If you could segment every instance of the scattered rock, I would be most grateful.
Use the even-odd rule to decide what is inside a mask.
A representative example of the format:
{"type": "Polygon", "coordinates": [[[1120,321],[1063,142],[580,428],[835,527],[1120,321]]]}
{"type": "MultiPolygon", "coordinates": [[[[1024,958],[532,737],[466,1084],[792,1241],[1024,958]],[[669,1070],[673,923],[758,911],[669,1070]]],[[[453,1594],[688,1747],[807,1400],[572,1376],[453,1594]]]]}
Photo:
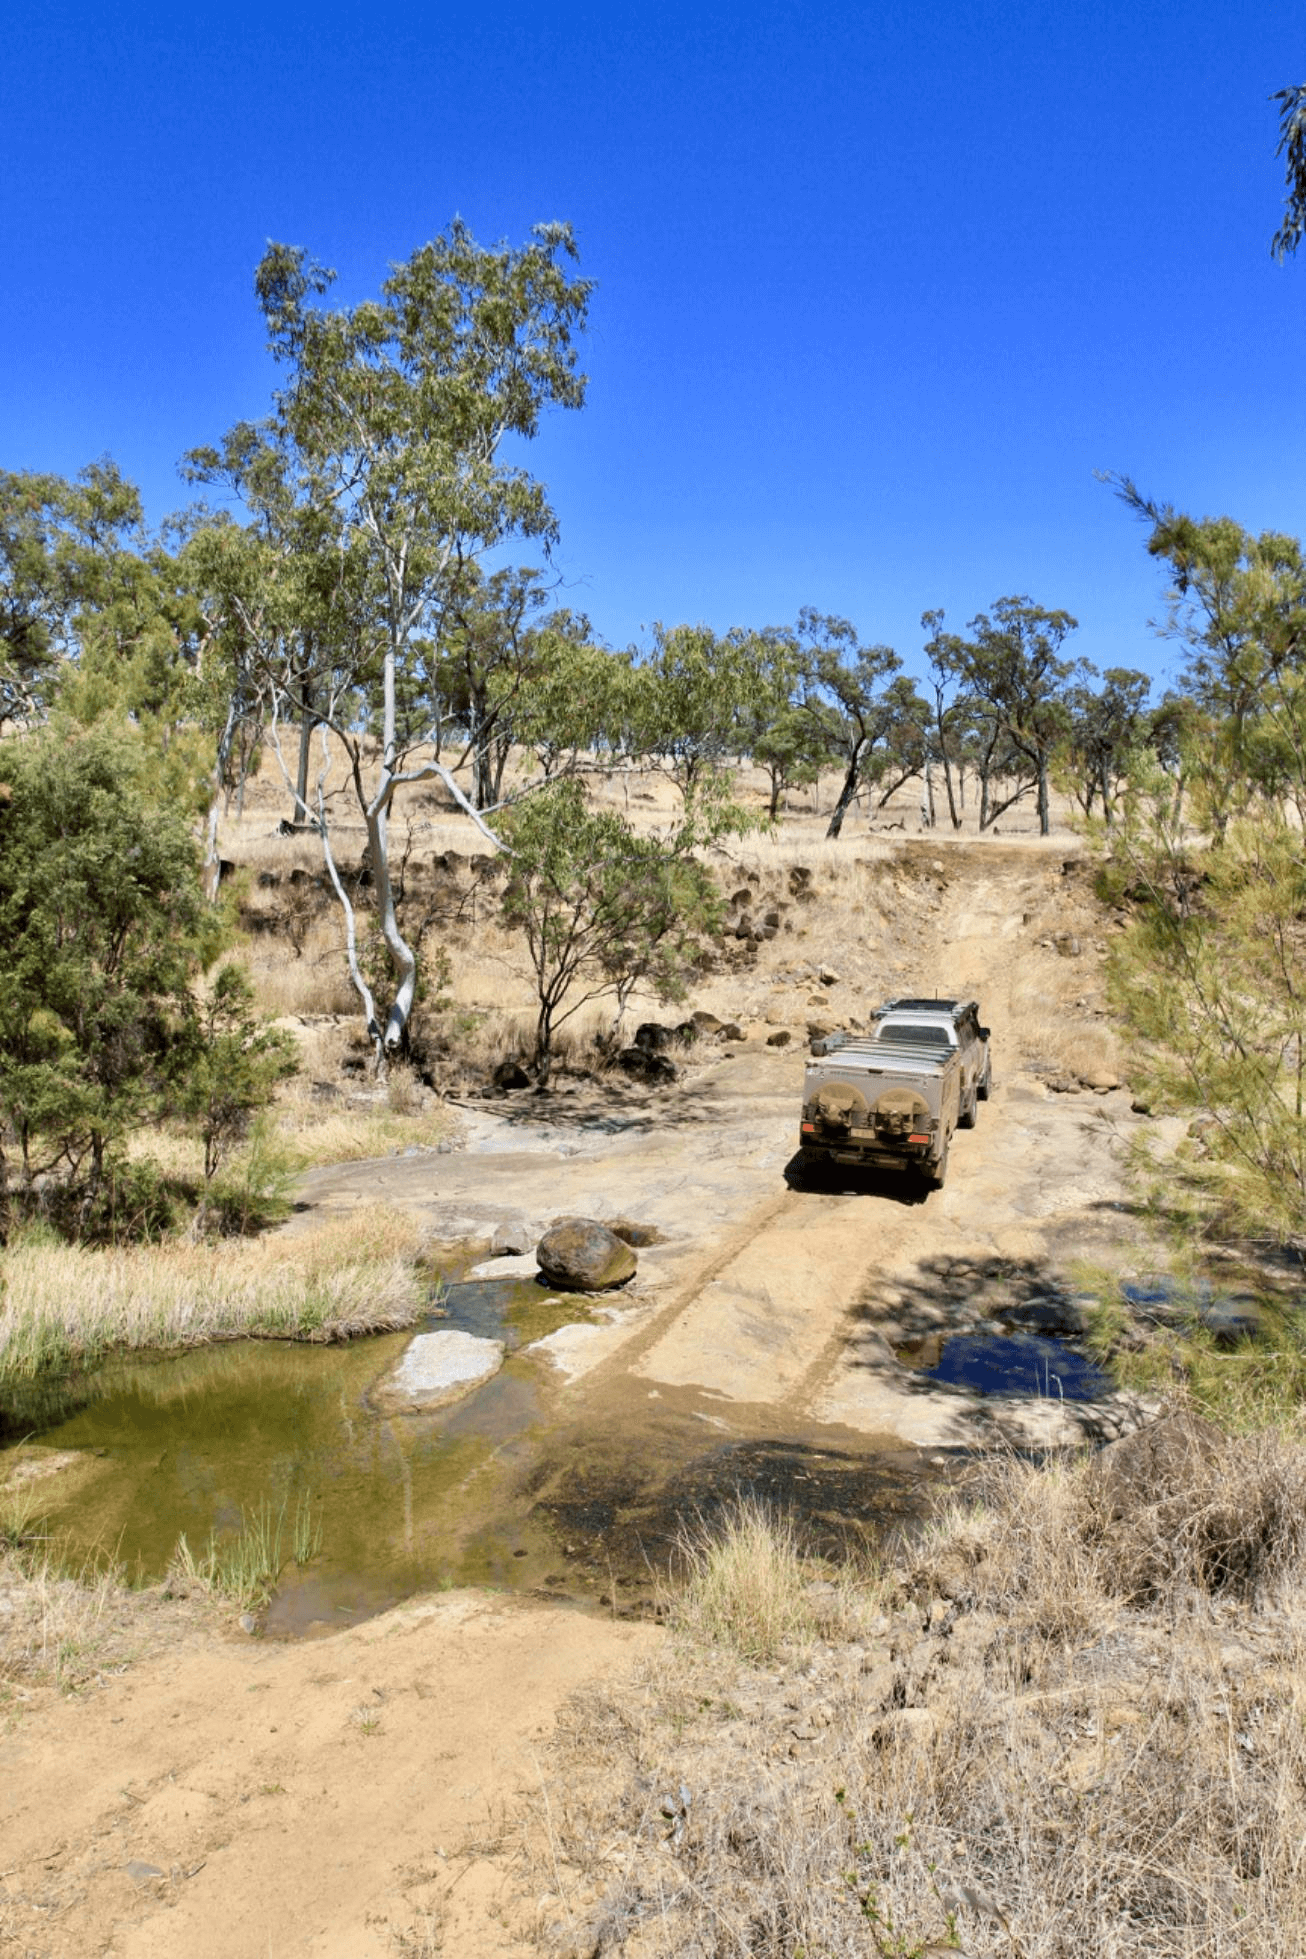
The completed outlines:
{"type": "Polygon", "coordinates": [[[809,1042],[824,1039],[834,1030],[827,1022],[814,1020],[807,1023],[807,1035],[809,1042]]]}
{"type": "Polygon", "coordinates": [[[825,987],[831,987],[841,983],[840,974],[827,967],[822,967],[818,975],[820,984],[825,987]]]}
{"type": "Polygon", "coordinates": [[[734,893],[729,900],[730,907],[736,911],[745,910],[751,907],[753,894],[749,888],[744,887],[734,893]]]}
{"type": "Polygon", "coordinates": [[[561,1219],[545,1233],[535,1252],[540,1271],[548,1283],[570,1291],[600,1291],[623,1284],[634,1275],[638,1263],[629,1243],[606,1225],[588,1218],[561,1219]]]}
{"type": "Polygon", "coordinates": [[[630,1076],[651,1084],[673,1084],[678,1078],[678,1072],[675,1066],[665,1054],[657,1053],[640,1046],[632,1046],[621,1051],[616,1058],[616,1065],[630,1076]]]}
{"type": "Polygon", "coordinates": [[[416,1336],[399,1359],[370,1392],[372,1404],[387,1413],[418,1413],[439,1408],[461,1397],[497,1373],[504,1358],[504,1343],[457,1330],[443,1330],[416,1336]]]}
{"type": "Polygon", "coordinates": [[[532,1085],[530,1076],[516,1058],[503,1059],[495,1068],[492,1077],[493,1087],[500,1092],[508,1092],[528,1088],[532,1085]]]}
{"type": "Polygon", "coordinates": [[[1084,1086],[1097,1093],[1107,1093],[1119,1088],[1122,1084],[1118,1076],[1106,1070],[1094,1070],[1081,1075],[1080,1079],[1084,1086]]]}
{"type": "Polygon", "coordinates": [[[767,1037],[767,1045],[776,1048],[784,1047],[790,1044],[792,1037],[788,1029],[778,1029],[767,1037]]]}
{"type": "Polygon", "coordinates": [[[315,1101],[324,1102],[333,1102],[343,1099],[343,1092],[336,1084],[325,1081],[315,1080],[311,1086],[312,1097],[315,1101]]]}
{"type": "Polygon", "coordinates": [[[1079,938],[1070,933],[1059,933],[1054,935],[1052,943],[1057,953],[1063,957],[1078,957],[1081,953],[1081,944],[1079,938]]]}
{"type": "Polygon", "coordinates": [[[724,1025],[721,1031],[721,1039],[728,1042],[740,1042],[744,1040],[745,1036],[741,1027],[737,1022],[731,1022],[724,1025]]]}
{"type": "Polygon", "coordinates": [[[686,1047],[692,1044],[698,1031],[693,1020],[672,1026],[656,1023],[643,1023],[637,1028],[634,1038],[634,1045],[651,1053],[661,1053],[676,1045],[686,1047]]]}
{"type": "Polygon", "coordinates": [[[662,1234],[656,1226],[622,1218],[609,1220],[608,1228],[628,1245],[635,1247],[651,1246],[662,1242],[662,1234]]]}
{"type": "Polygon", "coordinates": [[[720,1034],[723,1030],[723,1024],[718,1017],[704,1010],[696,1010],[691,1017],[692,1023],[697,1033],[704,1037],[720,1034]]]}
{"type": "Polygon", "coordinates": [[[1144,1116],[1151,1116],[1153,1112],[1150,1102],[1137,1096],[1131,1100],[1130,1107],[1132,1113],[1144,1116]]]}
{"type": "Polygon", "coordinates": [[[492,1235],[489,1249],[492,1257],[514,1256],[528,1253],[533,1249],[534,1233],[525,1219],[512,1219],[499,1224],[492,1235]]]}

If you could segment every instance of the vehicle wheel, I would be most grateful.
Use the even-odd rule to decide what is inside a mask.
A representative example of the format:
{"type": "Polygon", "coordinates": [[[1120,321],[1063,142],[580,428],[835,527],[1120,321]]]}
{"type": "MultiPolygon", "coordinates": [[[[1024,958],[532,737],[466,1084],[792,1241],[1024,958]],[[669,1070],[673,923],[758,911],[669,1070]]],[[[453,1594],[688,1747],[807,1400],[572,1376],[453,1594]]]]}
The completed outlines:
{"type": "Polygon", "coordinates": [[[977,1084],[962,1101],[958,1117],[958,1128],[969,1129],[975,1127],[979,1089],[977,1084]]]}
{"type": "Polygon", "coordinates": [[[943,1152],[936,1164],[925,1167],[924,1177],[928,1188],[940,1189],[944,1186],[948,1162],[949,1143],[945,1144],[943,1152]]]}
{"type": "Polygon", "coordinates": [[[983,1077],[977,1085],[976,1090],[977,1099],[981,1101],[988,1101],[991,1089],[991,1062],[988,1062],[983,1077]]]}

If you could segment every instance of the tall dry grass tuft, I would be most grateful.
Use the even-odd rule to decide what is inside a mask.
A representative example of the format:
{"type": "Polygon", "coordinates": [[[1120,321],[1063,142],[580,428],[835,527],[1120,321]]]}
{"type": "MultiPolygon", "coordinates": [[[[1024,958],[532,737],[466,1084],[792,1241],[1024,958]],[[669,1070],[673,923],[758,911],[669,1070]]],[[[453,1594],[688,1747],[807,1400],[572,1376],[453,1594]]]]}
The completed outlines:
{"type": "Polygon", "coordinates": [[[402,1214],[377,1205],[363,1214],[331,1220],[294,1237],[102,1250],[65,1245],[42,1235],[21,1240],[4,1255],[5,1288],[0,1304],[0,1382],[27,1380],[93,1363],[111,1351],[185,1347],[239,1337],[270,1337],[327,1341],[408,1325],[424,1310],[424,1282],[416,1266],[422,1242],[416,1223],[402,1214]]]}
{"type": "Polygon", "coordinates": [[[1187,1483],[1175,1449],[1149,1500],[1124,1502],[1121,1457],[1041,1468],[1013,1460],[991,1466],[979,1491],[946,1502],[927,1537],[901,1552],[887,1604],[795,1649],[778,1641],[738,1640],[737,1626],[766,1622],[754,1603],[760,1571],[781,1572],[794,1600],[793,1547],[782,1530],[768,1554],[756,1542],[766,1520],[753,1515],[741,1563],[739,1518],[689,1566],[685,1623],[696,1632],[634,1681],[577,1699],[560,1728],[547,1805],[524,1827],[523,1848],[547,1891],[540,1936],[549,1949],[724,1959],[913,1958],[946,1951],[1036,1959],[1250,1959],[1302,1951],[1306,1909],[1306,1603],[1301,1519],[1306,1457],[1299,1444],[1205,1438],[1207,1468],[1187,1483]],[[721,1595],[733,1571],[742,1590],[738,1602],[721,1595]]]}
{"type": "Polygon", "coordinates": [[[806,1650],[815,1639],[837,1627],[845,1631],[857,1597],[852,1583],[837,1583],[803,1553],[793,1521],[775,1513],[756,1497],[740,1496],[711,1526],[702,1518],[682,1528],[677,1545],[680,1561],[679,1583],[664,1596],[665,1617],[677,1632],[704,1645],[726,1647],[751,1662],[768,1662],[787,1652],[806,1650]]]}

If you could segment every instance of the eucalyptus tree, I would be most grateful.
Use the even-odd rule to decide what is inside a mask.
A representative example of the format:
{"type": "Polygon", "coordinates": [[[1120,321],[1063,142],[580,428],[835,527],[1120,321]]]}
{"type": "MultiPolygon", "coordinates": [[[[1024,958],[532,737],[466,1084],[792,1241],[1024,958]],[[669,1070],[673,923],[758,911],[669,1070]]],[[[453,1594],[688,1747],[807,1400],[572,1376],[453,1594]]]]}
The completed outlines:
{"type": "Polygon", "coordinates": [[[802,650],[793,629],[768,627],[747,635],[756,673],[757,688],[743,711],[743,741],[755,765],[765,770],[769,780],[768,817],[773,823],[779,816],[781,800],[790,790],[816,782],[826,750],[823,734],[801,703],[800,690],[804,667],[802,650]]]}
{"type": "Polygon", "coordinates": [[[1050,829],[1050,768],[1053,755],[1068,726],[1067,686],[1089,670],[1085,662],[1061,658],[1061,645],[1079,623],[1067,612],[1039,607],[1026,597],[1012,596],[996,600],[990,614],[980,613],[967,625],[968,639],[950,639],[938,647],[942,660],[951,662],[968,704],[984,725],[980,754],[981,792],[980,828],[988,828],[1004,810],[1031,790],[1036,794],[1040,831],[1046,836],[1050,829]],[[1006,795],[994,794],[993,785],[1004,774],[1009,785],[1006,795]]]}
{"type": "Polygon", "coordinates": [[[1280,139],[1275,153],[1286,158],[1286,191],[1284,217],[1272,240],[1271,251],[1281,261],[1296,251],[1306,230],[1306,83],[1276,91],[1272,97],[1280,106],[1280,139]]]}
{"type": "Polygon", "coordinates": [[[640,834],[616,811],[589,808],[583,783],[575,777],[548,785],[507,812],[503,825],[512,856],[501,908],[504,922],[522,935],[538,1005],[532,1063],[540,1089],[548,1085],[557,1030],[590,1001],[616,996],[619,1016],[633,987],[645,985],[663,1000],[680,998],[705,940],[719,925],[720,899],[715,880],[698,853],[726,832],[746,827],[747,820],[729,801],[695,797],[665,835],[640,834]]]}
{"type": "Polygon", "coordinates": [[[754,636],[739,628],[720,635],[704,625],[666,627],[659,623],[654,630],[654,646],[649,656],[637,665],[630,740],[635,752],[648,756],[676,782],[688,804],[708,780],[726,775],[746,744],[749,717],[765,688],[754,636]]]}
{"type": "Polygon", "coordinates": [[[437,776],[470,809],[435,743],[438,705],[425,726],[401,713],[421,692],[409,685],[415,664],[428,660],[452,569],[520,535],[551,541],[557,525],[543,486],[506,453],[507,438],[533,438],[546,407],[580,407],[586,391],[572,339],[584,325],[591,285],[569,270],[577,251],[568,225],[541,224],[521,247],[480,247],[457,219],[446,232],[391,269],[378,298],[335,310],[325,303],[335,276],[297,247],[271,244],[256,270],[256,290],[274,359],[286,375],[266,422],[190,459],[197,476],[228,484],[257,508],[280,546],[306,562],[313,617],[311,688],[305,685],[303,647],[283,645],[266,674],[271,701],[317,723],[321,752],[316,791],[300,797],[304,815],[320,829],[327,868],[344,913],[350,970],[381,1065],[404,1039],[415,996],[418,961],[397,924],[387,836],[395,795],[404,786],[437,776]],[[331,845],[331,743],[344,748],[348,799],[367,831],[377,923],[390,963],[389,999],[378,1001],[358,958],[355,918],[331,845]],[[359,720],[376,727],[379,751],[374,761],[359,720]]]}
{"type": "Polygon", "coordinates": [[[139,494],[108,459],[87,466],[74,482],[50,473],[0,472],[0,721],[28,727],[39,723],[72,679],[85,683],[78,713],[91,714],[113,704],[133,718],[157,721],[174,735],[186,709],[179,685],[191,653],[187,595],[177,576],[177,565],[158,539],[146,534],[139,494]]]}
{"type": "Polygon", "coordinates": [[[796,638],[804,659],[800,687],[803,708],[828,757],[842,768],[841,785],[827,830],[827,837],[838,838],[847,812],[871,772],[878,749],[894,726],[900,703],[888,686],[901,669],[901,661],[894,649],[881,644],[862,645],[851,622],[804,607],[797,622],[796,638]]]}
{"type": "Polygon", "coordinates": [[[1100,801],[1104,822],[1112,823],[1131,761],[1148,735],[1150,723],[1146,710],[1151,681],[1144,672],[1126,668],[1109,668],[1102,674],[1100,687],[1082,683],[1069,689],[1066,699],[1069,717],[1063,755],[1070,790],[1086,816],[1091,816],[1096,801],[1100,801]]]}

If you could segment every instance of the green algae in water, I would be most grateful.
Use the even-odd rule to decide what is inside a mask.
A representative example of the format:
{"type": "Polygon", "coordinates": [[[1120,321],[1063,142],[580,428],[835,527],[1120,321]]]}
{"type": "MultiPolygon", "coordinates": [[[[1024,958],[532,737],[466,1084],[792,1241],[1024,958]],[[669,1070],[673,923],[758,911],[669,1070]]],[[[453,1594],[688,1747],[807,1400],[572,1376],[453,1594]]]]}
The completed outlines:
{"type": "MultiPolygon", "coordinates": [[[[512,1450],[539,1419],[536,1371],[530,1362],[509,1362],[492,1381],[454,1405],[423,1415],[383,1416],[368,1406],[368,1391],[406,1349],[410,1331],[330,1346],[246,1341],[107,1367],[49,1397],[39,1439],[43,1449],[78,1452],[82,1467],[66,1491],[59,1477],[46,1486],[42,1508],[51,1528],[77,1550],[110,1552],[141,1582],[163,1577],[183,1534],[192,1547],[237,1531],[262,1505],[290,1511],[310,1500],[323,1523],[322,1554],[302,1570],[286,1568],[270,1619],[290,1631],[365,1615],[442,1582],[526,1583],[535,1561],[514,1556],[532,1536],[509,1511],[496,1526],[512,1450]]],[[[540,1302],[503,1298],[503,1310],[520,1314],[512,1343],[575,1317],[574,1308],[545,1296],[540,1302]]]]}

